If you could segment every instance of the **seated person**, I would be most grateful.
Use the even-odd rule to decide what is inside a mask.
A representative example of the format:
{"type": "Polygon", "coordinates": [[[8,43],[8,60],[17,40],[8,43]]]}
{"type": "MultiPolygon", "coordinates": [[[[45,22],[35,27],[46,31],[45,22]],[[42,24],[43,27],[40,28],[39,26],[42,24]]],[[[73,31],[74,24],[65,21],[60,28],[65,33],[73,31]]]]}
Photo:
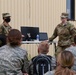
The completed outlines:
{"type": "Polygon", "coordinates": [[[46,64],[49,64],[49,68],[51,68],[48,70],[53,70],[55,68],[56,64],[55,59],[51,56],[46,54],[49,52],[49,45],[47,41],[44,41],[40,43],[38,47],[38,55],[32,58],[31,61],[30,66],[29,75],[43,75],[41,72],[40,70],[39,72],[39,69],[42,70],[41,67],[41,65],[45,65],[43,66],[44,70],[43,69],[44,73],[47,72],[48,67],[45,67],[48,65],[46,64]],[[48,63],[46,62],[49,61],[51,62],[48,63]],[[46,68],[46,70],[44,69],[46,68]],[[46,60],[47,60],[48,61],[46,61],[46,60]],[[39,73],[40,74],[38,74],[38,73],[39,73]]]}
{"type": "Polygon", "coordinates": [[[0,47],[4,46],[4,44],[5,46],[7,42],[6,41],[7,38],[6,35],[2,34],[0,34],[0,47]]]}
{"type": "Polygon", "coordinates": [[[74,58],[73,54],[69,51],[62,51],[62,52],[58,54],[57,59],[57,66],[55,71],[49,71],[45,74],[43,75],[76,75],[76,72],[72,70],[71,69],[72,65],[73,67],[74,62],[74,58]]]}
{"type": "Polygon", "coordinates": [[[74,64],[75,65],[71,68],[76,71],[76,34],[74,37],[74,45],[72,45],[69,47],[65,49],[65,50],[69,51],[73,53],[75,59],[74,64]]]}
{"type": "Polygon", "coordinates": [[[7,39],[8,44],[7,44],[4,46],[0,48],[0,75],[24,75],[22,74],[28,75],[27,72],[28,72],[28,68],[29,64],[28,65],[29,62],[28,61],[27,54],[26,50],[25,50],[21,48],[20,49],[21,44],[22,36],[20,31],[16,29],[11,29],[13,30],[9,31],[7,39]]]}

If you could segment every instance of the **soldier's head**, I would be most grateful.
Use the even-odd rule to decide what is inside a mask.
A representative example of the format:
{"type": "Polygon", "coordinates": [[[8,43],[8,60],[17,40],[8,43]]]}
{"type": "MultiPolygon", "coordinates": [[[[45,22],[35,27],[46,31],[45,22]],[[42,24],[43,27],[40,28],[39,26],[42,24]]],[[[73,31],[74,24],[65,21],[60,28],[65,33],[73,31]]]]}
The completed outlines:
{"type": "Polygon", "coordinates": [[[7,38],[7,42],[12,46],[17,46],[21,45],[22,37],[22,35],[20,31],[16,29],[11,29],[13,30],[9,31],[7,38]]]}
{"type": "Polygon", "coordinates": [[[47,54],[49,51],[49,45],[47,41],[44,41],[40,43],[38,47],[38,53],[41,54],[47,54]]]}
{"type": "Polygon", "coordinates": [[[67,13],[61,13],[61,17],[60,15],[61,19],[62,22],[68,21],[68,18],[69,14],[67,13]]]}
{"type": "Polygon", "coordinates": [[[3,20],[8,23],[9,21],[10,23],[11,19],[10,17],[11,17],[9,13],[2,13],[3,20]]]}

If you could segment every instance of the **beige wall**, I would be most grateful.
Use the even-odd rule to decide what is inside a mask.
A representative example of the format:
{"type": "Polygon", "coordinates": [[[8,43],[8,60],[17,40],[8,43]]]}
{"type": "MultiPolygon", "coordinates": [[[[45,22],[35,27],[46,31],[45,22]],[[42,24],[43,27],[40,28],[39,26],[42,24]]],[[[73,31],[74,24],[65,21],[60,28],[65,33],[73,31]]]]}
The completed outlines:
{"type": "MultiPolygon", "coordinates": [[[[7,12],[9,12],[10,13],[12,17],[11,16],[12,20],[11,23],[10,23],[13,28],[16,28],[20,30],[20,26],[36,26],[40,28],[40,31],[45,32],[47,32],[49,37],[51,36],[54,30],[54,29],[56,26],[60,21],[60,16],[62,12],[66,12],[66,0],[0,0],[0,23],[2,23],[2,13],[7,12]]],[[[28,53],[32,55],[30,56],[34,56],[37,55],[37,46],[39,45],[33,44],[34,45],[27,44],[29,45],[22,45],[23,48],[27,49],[28,53]]],[[[50,46],[50,50],[49,54],[54,55],[54,46],[52,45],[50,46]]],[[[71,22],[74,24],[76,24],[76,22],[71,22]]]]}

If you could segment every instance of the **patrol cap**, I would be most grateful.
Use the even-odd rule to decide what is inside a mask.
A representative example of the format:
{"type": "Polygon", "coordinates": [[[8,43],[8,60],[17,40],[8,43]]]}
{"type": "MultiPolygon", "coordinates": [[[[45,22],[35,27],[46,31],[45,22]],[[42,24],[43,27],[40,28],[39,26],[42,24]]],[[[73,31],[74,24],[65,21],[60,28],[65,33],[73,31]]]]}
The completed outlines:
{"type": "Polygon", "coordinates": [[[2,17],[11,17],[9,13],[2,13],[2,17]]]}
{"type": "Polygon", "coordinates": [[[61,13],[61,18],[68,18],[68,15],[70,14],[66,13],[61,13]]]}

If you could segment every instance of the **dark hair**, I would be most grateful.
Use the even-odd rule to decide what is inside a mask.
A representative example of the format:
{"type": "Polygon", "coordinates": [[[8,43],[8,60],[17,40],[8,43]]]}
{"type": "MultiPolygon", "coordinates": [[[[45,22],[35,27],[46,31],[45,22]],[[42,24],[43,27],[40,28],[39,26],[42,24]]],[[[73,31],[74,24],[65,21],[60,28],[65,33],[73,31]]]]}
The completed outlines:
{"type": "Polygon", "coordinates": [[[6,37],[7,39],[6,35],[2,34],[0,34],[0,47],[6,45],[7,41],[6,43],[6,37]]]}
{"type": "Polygon", "coordinates": [[[20,31],[16,29],[12,29],[8,34],[8,41],[11,46],[17,46],[21,45],[21,42],[22,36],[20,31]]]}
{"type": "Polygon", "coordinates": [[[74,42],[76,45],[76,34],[74,37],[74,42]]]}

